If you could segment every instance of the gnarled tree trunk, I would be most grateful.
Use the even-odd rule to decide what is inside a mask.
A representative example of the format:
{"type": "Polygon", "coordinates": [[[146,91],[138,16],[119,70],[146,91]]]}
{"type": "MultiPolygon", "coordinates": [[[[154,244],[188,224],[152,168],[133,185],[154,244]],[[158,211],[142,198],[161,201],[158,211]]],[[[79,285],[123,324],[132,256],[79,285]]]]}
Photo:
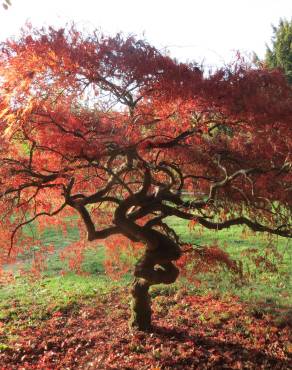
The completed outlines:
{"type": "Polygon", "coordinates": [[[134,273],[135,277],[132,288],[132,303],[131,308],[132,310],[130,322],[130,327],[136,329],[144,331],[151,329],[151,301],[149,293],[149,288],[151,285],[164,283],[165,284],[170,284],[176,281],[180,271],[177,268],[171,261],[179,258],[180,254],[179,247],[170,239],[154,230],[153,229],[153,234],[160,238],[160,243],[155,250],[146,249],[144,256],[140,259],[136,265],[134,273]],[[167,245],[163,244],[168,241],[167,245]],[[174,246],[176,247],[174,251],[174,246]]]}
{"type": "MultiPolygon", "coordinates": [[[[151,174],[149,168],[146,168],[144,180],[142,188],[139,192],[132,195],[120,203],[115,212],[115,223],[127,237],[135,241],[140,241],[145,243],[145,252],[141,259],[136,264],[134,273],[135,279],[132,288],[132,313],[130,323],[130,327],[142,330],[149,330],[151,327],[151,303],[149,293],[149,288],[151,285],[164,283],[169,284],[173,283],[177,279],[179,272],[178,268],[171,262],[176,260],[180,257],[181,253],[179,246],[173,239],[151,227],[158,226],[161,221],[159,217],[153,222],[140,226],[134,222],[133,213],[130,211],[134,206],[139,208],[143,216],[142,210],[147,210],[146,215],[150,212],[147,208],[149,205],[149,197],[147,197],[147,192],[151,185],[151,174]]],[[[153,196],[152,204],[160,204],[157,199],[153,196]]]]}

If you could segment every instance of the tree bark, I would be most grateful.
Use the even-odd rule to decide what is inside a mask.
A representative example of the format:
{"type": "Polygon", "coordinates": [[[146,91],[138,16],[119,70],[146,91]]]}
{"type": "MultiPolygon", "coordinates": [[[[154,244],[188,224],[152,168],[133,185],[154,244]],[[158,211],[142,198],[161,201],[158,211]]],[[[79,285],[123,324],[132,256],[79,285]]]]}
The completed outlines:
{"type": "MultiPolygon", "coordinates": [[[[169,258],[166,258],[167,253],[164,251],[164,260],[161,260],[161,255],[155,251],[150,252],[148,250],[136,265],[134,273],[135,277],[131,291],[132,295],[131,316],[129,324],[130,328],[145,331],[150,330],[152,326],[151,321],[151,299],[149,293],[149,289],[151,285],[164,283],[165,284],[170,284],[175,282],[179,274],[179,271],[175,265],[171,262],[169,258]],[[160,259],[156,257],[160,255],[160,259]]],[[[171,258],[174,256],[170,253],[171,258]]]]}
{"type": "Polygon", "coordinates": [[[149,288],[150,286],[145,279],[135,278],[132,287],[131,291],[132,295],[131,312],[131,316],[129,324],[130,328],[135,329],[143,331],[147,331],[151,329],[151,313],[152,315],[151,306],[151,301],[149,293],[149,288]]]}

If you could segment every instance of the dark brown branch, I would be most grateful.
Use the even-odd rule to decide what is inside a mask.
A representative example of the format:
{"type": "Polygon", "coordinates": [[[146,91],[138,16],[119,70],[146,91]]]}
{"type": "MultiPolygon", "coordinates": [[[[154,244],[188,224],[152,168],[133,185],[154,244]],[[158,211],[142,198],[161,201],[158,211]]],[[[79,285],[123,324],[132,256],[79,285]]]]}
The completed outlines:
{"type": "Polygon", "coordinates": [[[198,222],[203,226],[209,229],[217,230],[221,230],[232,226],[241,225],[246,225],[252,230],[256,232],[268,232],[268,233],[285,237],[292,238],[291,225],[286,225],[282,225],[274,229],[268,227],[256,222],[252,221],[245,217],[240,217],[220,223],[221,222],[211,222],[202,217],[197,217],[198,222]],[[284,228],[288,228],[287,230],[281,230],[284,228]],[[290,226],[290,230],[289,227],[290,226]]]}
{"type": "Polygon", "coordinates": [[[91,241],[98,239],[104,239],[111,235],[113,235],[121,232],[121,230],[116,226],[110,227],[99,231],[95,230],[95,227],[90,215],[86,208],[83,206],[75,206],[74,208],[77,210],[81,217],[86,227],[88,235],[88,240],[91,241]]]}
{"type": "Polygon", "coordinates": [[[169,216],[173,215],[183,219],[187,219],[189,220],[196,219],[203,226],[209,229],[217,230],[221,230],[232,226],[241,225],[246,225],[252,230],[256,232],[268,232],[268,233],[285,237],[292,238],[291,225],[282,225],[274,229],[251,220],[245,217],[240,217],[225,221],[226,222],[212,222],[203,217],[194,215],[190,213],[177,209],[167,205],[161,205],[160,209],[161,209],[166,218],[167,214],[169,216]]]}
{"type": "Polygon", "coordinates": [[[194,135],[194,134],[201,133],[201,130],[193,129],[185,131],[176,137],[168,141],[164,142],[152,142],[148,144],[148,147],[151,148],[172,148],[177,145],[178,145],[184,140],[194,135]]]}

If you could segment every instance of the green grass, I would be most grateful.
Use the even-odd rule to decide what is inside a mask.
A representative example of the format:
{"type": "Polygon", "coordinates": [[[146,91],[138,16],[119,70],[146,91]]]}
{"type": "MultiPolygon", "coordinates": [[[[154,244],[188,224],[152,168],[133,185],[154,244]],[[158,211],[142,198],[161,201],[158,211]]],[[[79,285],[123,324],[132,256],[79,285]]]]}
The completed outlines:
{"type": "Polygon", "coordinates": [[[208,245],[217,245],[224,250],[236,261],[241,261],[244,275],[244,281],[236,278],[237,277],[224,269],[215,275],[211,273],[198,274],[198,278],[201,282],[200,287],[195,287],[188,284],[188,288],[199,294],[211,293],[221,295],[232,294],[238,296],[243,300],[257,302],[264,302],[287,306],[292,304],[292,283],[291,279],[292,263],[292,258],[291,241],[281,237],[267,237],[267,235],[259,233],[253,233],[239,226],[223,230],[217,231],[202,230],[198,227],[191,231],[189,229],[186,221],[172,217],[168,219],[168,224],[175,229],[186,243],[195,243],[203,246],[208,245]],[[264,264],[256,265],[253,259],[257,257],[262,257],[270,263],[269,267],[276,270],[271,272],[264,264]],[[249,252],[250,248],[254,250],[249,252]]]}
{"type": "MultiPolygon", "coordinates": [[[[63,230],[59,227],[48,226],[46,229],[39,233],[35,224],[32,224],[24,228],[24,233],[29,236],[33,238],[42,240],[42,244],[45,246],[55,245],[54,246],[57,251],[65,247],[70,244],[79,240],[80,236],[79,231],[77,227],[76,219],[72,218],[72,219],[65,220],[65,225],[66,233],[64,234],[63,230]]],[[[19,255],[19,259],[26,260],[32,258],[35,247],[31,246],[29,249],[19,255]]]]}
{"type": "Polygon", "coordinates": [[[101,300],[110,292],[117,288],[120,288],[129,284],[129,278],[124,278],[118,282],[110,279],[104,275],[100,276],[93,275],[87,276],[82,276],[72,273],[62,276],[58,276],[36,280],[25,277],[18,278],[15,283],[4,286],[0,290],[0,321],[6,324],[6,334],[8,335],[16,328],[38,325],[41,321],[46,319],[57,311],[67,312],[76,309],[84,302],[89,303],[97,297],[101,300]]]}

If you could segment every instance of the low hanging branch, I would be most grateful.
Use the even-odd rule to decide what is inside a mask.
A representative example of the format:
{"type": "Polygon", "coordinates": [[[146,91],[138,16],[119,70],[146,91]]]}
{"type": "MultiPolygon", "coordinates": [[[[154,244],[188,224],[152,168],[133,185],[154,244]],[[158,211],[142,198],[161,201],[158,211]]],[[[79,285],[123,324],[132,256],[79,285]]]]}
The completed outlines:
{"type": "Polygon", "coordinates": [[[31,218],[23,222],[18,224],[11,234],[10,247],[8,251],[8,256],[10,256],[13,246],[13,244],[15,236],[19,229],[20,229],[24,226],[29,224],[36,220],[38,218],[42,216],[47,216],[52,217],[57,215],[58,214],[65,208],[66,204],[64,202],[59,208],[52,212],[41,212],[36,214],[31,218]]]}

